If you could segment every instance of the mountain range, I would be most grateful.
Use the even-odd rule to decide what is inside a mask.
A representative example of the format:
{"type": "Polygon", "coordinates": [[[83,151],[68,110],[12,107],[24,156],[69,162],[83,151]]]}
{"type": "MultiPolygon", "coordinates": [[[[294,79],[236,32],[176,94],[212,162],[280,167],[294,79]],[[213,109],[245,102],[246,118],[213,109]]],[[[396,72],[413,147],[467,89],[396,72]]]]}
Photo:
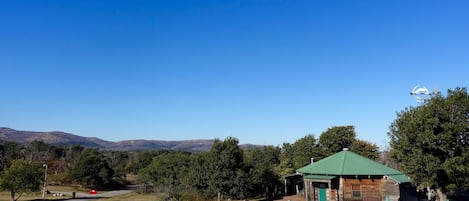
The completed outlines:
{"type": "MultiPolygon", "coordinates": [[[[35,141],[41,141],[51,145],[80,145],[86,147],[103,149],[108,150],[133,151],[134,150],[150,150],[154,149],[167,150],[176,150],[194,152],[206,151],[210,149],[214,141],[215,140],[185,140],[175,141],[153,140],[125,140],[116,142],[108,141],[95,137],[85,137],[60,131],[43,132],[31,131],[20,131],[4,127],[0,127],[0,140],[16,142],[21,144],[28,143],[35,141]]],[[[239,146],[244,149],[258,147],[261,145],[244,144],[239,146]]]]}

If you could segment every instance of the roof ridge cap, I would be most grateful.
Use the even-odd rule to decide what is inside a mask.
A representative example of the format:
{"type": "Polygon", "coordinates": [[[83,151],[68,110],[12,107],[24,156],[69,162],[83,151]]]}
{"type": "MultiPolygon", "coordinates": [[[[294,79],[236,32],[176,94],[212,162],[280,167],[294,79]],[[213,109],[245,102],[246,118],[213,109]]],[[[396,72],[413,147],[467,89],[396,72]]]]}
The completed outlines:
{"type": "Polygon", "coordinates": [[[346,155],[348,151],[346,150],[343,151],[344,153],[340,166],[341,169],[340,172],[342,176],[344,173],[344,165],[346,157],[346,155]]]}

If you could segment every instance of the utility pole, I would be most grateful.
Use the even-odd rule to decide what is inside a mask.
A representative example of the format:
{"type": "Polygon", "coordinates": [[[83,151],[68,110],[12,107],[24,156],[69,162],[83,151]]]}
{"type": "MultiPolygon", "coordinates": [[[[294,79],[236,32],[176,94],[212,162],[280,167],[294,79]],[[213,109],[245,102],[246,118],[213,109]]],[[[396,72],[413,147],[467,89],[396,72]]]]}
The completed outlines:
{"type": "Polygon", "coordinates": [[[47,177],[48,166],[47,164],[43,164],[43,166],[45,169],[44,179],[44,183],[42,196],[44,199],[46,191],[47,177]]]}

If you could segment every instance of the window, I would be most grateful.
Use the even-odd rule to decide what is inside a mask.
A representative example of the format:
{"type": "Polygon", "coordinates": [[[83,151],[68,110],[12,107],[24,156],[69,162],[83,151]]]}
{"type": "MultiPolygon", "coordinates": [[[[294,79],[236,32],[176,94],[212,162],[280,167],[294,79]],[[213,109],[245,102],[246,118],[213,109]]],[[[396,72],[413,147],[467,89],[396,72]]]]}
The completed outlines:
{"type": "Polygon", "coordinates": [[[352,198],[361,198],[361,188],[359,184],[352,184],[352,198]]]}

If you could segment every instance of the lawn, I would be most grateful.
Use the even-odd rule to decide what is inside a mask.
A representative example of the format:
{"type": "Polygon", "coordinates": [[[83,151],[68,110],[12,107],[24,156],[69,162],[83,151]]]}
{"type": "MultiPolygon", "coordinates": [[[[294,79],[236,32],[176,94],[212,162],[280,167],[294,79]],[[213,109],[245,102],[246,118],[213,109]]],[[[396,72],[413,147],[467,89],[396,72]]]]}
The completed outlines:
{"type": "MultiPolygon", "coordinates": [[[[36,193],[22,193],[24,194],[20,197],[19,201],[30,201],[49,200],[61,200],[71,198],[71,196],[55,197],[54,197],[50,195],[46,195],[46,197],[44,198],[42,198],[42,193],[38,193],[40,192],[36,193]]],[[[9,192],[0,192],[0,200],[5,201],[11,200],[9,192]]]]}
{"type": "MultiPolygon", "coordinates": [[[[157,201],[162,200],[162,195],[150,194],[139,194],[135,192],[130,193],[110,198],[104,198],[98,199],[104,201],[157,201]]],[[[24,193],[18,201],[51,201],[55,200],[60,201],[71,199],[71,195],[68,195],[60,197],[55,197],[50,194],[43,198],[41,192],[34,193],[24,193]]],[[[75,186],[48,186],[48,190],[52,192],[81,192],[86,193],[87,189],[80,188],[75,186]]],[[[10,194],[7,192],[0,192],[0,201],[6,201],[10,200],[10,194]]],[[[255,200],[263,200],[261,199],[252,199],[255,200]]],[[[210,199],[206,201],[211,201],[210,199]]],[[[290,200],[295,200],[294,198],[290,200]]]]}
{"type": "MultiPolygon", "coordinates": [[[[51,194],[46,194],[44,198],[42,196],[42,191],[40,192],[31,192],[25,193],[20,197],[19,201],[29,201],[50,200],[62,200],[66,199],[71,198],[71,195],[67,195],[59,197],[56,197],[51,194]]],[[[80,188],[75,186],[48,186],[47,189],[52,192],[87,192],[87,189],[80,188]]],[[[0,192],[0,200],[3,201],[11,200],[9,192],[0,192]]]]}

